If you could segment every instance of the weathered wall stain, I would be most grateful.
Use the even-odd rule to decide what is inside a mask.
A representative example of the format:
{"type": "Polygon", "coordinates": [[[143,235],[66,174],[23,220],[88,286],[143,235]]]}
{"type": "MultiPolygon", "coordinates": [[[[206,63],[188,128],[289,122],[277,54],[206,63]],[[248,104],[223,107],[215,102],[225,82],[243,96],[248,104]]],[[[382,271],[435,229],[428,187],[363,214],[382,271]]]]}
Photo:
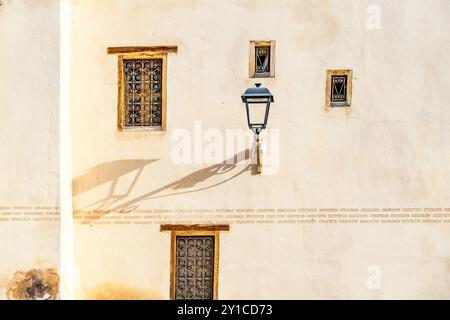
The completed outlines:
{"type": "Polygon", "coordinates": [[[9,300],[54,300],[57,298],[59,290],[59,276],[56,270],[52,268],[48,269],[33,269],[28,272],[20,271],[15,272],[10,282],[9,282],[6,295],[9,300]]]}
{"type": "Polygon", "coordinates": [[[296,43],[298,48],[304,50],[315,50],[332,44],[337,37],[340,31],[340,24],[337,17],[333,12],[332,5],[330,0],[323,0],[319,1],[315,0],[309,0],[305,1],[288,3],[290,17],[297,22],[297,26],[296,31],[297,35],[297,39],[296,43]]]}
{"type": "Polygon", "coordinates": [[[288,18],[294,22],[290,31],[290,34],[294,35],[296,39],[295,43],[297,48],[303,51],[308,50],[316,50],[332,44],[335,40],[341,29],[337,14],[333,12],[332,0],[305,0],[299,1],[283,0],[274,1],[270,0],[260,1],[238,1],[232,2],[231,6],[235,6],[247,11],[252,14],[257,10],[261,13],[270,11],[275,12],[287,12],[287,16],[280,14],[281,19],[288,18]]]}
{"type": "MultiPolygon", "coordinates": [[[[95,1],[77,0],[72,0],[72,5],[77,6],[92,6],[92,10],[99,8],[98,10],[102,10],[106,7],[109,12],[116,14],[120,12],[130,12],[130,14],[137,16],[140,12],[148,10],[148,1],[123,1],[99,0],[95,1]]],[[[172,1],[160,0],[151,0],[151,10],[160,13],[168,13],[176,11],[181,11],[186,12],[190,10],[195,10],[208,5],[208,0],[176,0],[172,1]]]]}
{"type": "Polygon", "coordinates": [[[158,300],[163,298],[160,295],[143,289],[132,287],[120,284],[108,283],[102,283],[97,286],[85,289],[84,295],[84,299],[91,300],[158,300]]]}

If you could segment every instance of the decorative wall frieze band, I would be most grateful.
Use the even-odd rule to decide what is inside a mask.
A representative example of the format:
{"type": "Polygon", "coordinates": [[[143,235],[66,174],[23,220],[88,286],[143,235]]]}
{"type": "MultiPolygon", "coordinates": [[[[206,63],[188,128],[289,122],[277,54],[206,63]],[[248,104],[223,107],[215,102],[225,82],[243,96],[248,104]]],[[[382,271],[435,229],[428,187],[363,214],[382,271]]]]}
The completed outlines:
{"type": "Polygon", "coordinates": [[[0,223],[3,222],[59,222],[60,208],[57,206],[24,206],[16,205],[8,206],[0,205],[0,223]]]}
{"type": "Polygon", "coordinates": [[[294,209],[290,208],[266,208],[262,209],[254,208],[218,209],[142,209],[129,211],[125,210],[112,211],[108,210],[74,210],[74,217],[75,223],[92,225],[97,224],[223,224],[247,224],[256,223],[279,224],[313,223],[322,224],[340,224],[360,223],[364,224],[375,223],[379,224],[390,223],[450,223],[450,208],[305,208],[294,209]]]}
{"type": "MultiPolygon", "coordinates": [[[[380,224],[387,223],[425,223],[429,224],[442,223],[450,223],[450,208],[330,208],[237,208],[233,209],[227,208],[165,209],[139,209],[130,211],[126,210],[74,210],[74,221],[78,224],[216,224],[246,224],[257,223],[280,224],[306,223],[329,224],[353,224],[357,223],[364,224],[376,223],[380,224]]],[[[16,206],[0,206],[0,222],[59,222],[59,206],[16,206]]]]}

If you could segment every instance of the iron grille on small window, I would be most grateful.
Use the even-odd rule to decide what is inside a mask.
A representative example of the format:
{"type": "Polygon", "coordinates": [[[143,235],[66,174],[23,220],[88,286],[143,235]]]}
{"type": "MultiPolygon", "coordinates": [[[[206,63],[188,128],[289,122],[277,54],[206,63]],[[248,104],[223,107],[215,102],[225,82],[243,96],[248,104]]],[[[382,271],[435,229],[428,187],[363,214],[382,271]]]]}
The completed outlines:
{"type": "Polygon", "coordinates": [[[332,76],[331,81],[331,104],[337,106],[341,105],[345,105],[347,101],[347,77],[348,76],[345,75],[341,76],[332,76]]]}
{"type": "Polygon", "coordinates": [[[264,47],[256,47],[255,50],[255,56],[256,54],[255,61],[255,65],[256,71],[255,69],[255,74],[265,74],[270,73],[270,46],[266,46],[264,47]]]}
{"type": "Polygon", "coordinates": [[[159,127],[162,123],[162,59],[126,59],[123,61],[124,75],[124,103],[125,107],[124,114],[124,123],[125,127],[159,127]]]}
{"type": "Polygon", "coordinates": [[[214,251],[215,245],[213,236],[176,236],[176,262],[175,299],[213,299],[214,279],[214,251]]]}

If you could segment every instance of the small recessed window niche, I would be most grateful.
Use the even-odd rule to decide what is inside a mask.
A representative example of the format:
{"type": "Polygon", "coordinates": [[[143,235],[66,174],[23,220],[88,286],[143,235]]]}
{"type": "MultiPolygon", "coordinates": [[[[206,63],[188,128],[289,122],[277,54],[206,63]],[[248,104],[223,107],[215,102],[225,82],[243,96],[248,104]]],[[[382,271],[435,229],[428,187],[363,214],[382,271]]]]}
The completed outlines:
{"type": "Polygon", "coordinates": [[[326,89],[326,107],[351,107],[352,87],[352,70],[327,70],[326,89]]]}
{"type": "Polygon", "coordinates": [[[266,78],[275,77],[275,41],[250,41],[250,51],[249,74],[249,78],[266,78]]]}

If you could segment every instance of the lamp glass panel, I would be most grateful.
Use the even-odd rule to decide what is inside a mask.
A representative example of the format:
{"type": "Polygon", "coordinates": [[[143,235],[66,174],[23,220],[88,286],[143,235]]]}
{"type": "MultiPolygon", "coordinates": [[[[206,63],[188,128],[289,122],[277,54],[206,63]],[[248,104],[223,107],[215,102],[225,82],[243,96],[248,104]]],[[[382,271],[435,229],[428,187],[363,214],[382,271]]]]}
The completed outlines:
{"type": "Polygon", "coordinates": [[[257,124],[261,125],[264,124],[266,110],[267,104],[267,99],[264,99],[264,103],[248,103],[249,112],[250,124],[257,124]]]}

